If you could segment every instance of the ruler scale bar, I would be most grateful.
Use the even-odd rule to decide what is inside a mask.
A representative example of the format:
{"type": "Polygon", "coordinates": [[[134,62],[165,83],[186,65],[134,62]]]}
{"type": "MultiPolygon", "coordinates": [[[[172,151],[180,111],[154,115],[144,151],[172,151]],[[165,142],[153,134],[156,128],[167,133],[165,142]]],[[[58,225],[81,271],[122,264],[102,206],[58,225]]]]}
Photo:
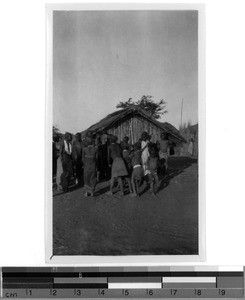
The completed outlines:
{"type": "Polygon", "coordinates": [[[1,297],[16,298],[196,298],[208,298],[212,299],[219,298],[240,298],[244,299],[244,268],[238,267],[233,269],[230,267],[219,269],[219,267],[200,267],[182,267],[175,266],[173,267],[154,267],[148,268],[132,267],[128,268],[114,267],[90,267],[27,267],[15,268],[7,267],[1,269],[1,297]]]}

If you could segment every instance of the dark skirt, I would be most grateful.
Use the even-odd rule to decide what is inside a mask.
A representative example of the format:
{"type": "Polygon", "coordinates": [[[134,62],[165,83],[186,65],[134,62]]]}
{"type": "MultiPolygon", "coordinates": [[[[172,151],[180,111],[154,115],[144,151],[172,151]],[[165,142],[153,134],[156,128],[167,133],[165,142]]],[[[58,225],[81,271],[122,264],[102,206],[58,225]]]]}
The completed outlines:
{"type": "Polygon", "coordinates": [[[112,171],[111,176],[112,178],[124,176],[128,176],[128,172],[126,168],[125,164],[122,158],[121,157],[117,157],[115,158],[114,158],[112,166],[112,171]]]}
{"type": "Polygon", "coordinates": [[[73,161],[71,156],[69,155],[64,154],[62,158],[62,166],[63,172],[61,175],[61,179],[60,177],[62,187],[64,191],[67,191],[70,183],[71,177],[73,177],[74,173],[73,172],[73,161]]]}
{"type": "Polygon", "coordinates": [[[96,184],[96,163],[94,159],[94,158],[85,157],[84,166],[84,186],[89,188],[94,189],[96,184]]]}
{"type": "Polygon", "coordinates": [[[96,184],[96,172],[95,170],[92,170],[84,172],[84,186],[87,187],[91,188],[93,190],[95,188],[96,184]]]}

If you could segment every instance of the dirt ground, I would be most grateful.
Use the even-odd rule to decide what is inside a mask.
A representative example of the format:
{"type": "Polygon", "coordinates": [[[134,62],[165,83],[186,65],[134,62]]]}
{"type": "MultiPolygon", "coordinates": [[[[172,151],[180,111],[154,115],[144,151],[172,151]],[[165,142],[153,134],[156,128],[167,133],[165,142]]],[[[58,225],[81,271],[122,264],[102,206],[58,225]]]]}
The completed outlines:
{"type": "Polygon", "coordinates": [[[162,181],[156,198],[153,198],[146,184],[141,185],[141,196],[137,198],[127,195],[121,196],[117,193],[110,197],[104,193],[109,190],[109,182],[102,182],[97,185],[94,197],[85,198],[83,188],[75,189],[67,193],[56,192],[53,198],[53,249],[54,255],[164,255],[171,255],[175,254],[182,255],[198,254],[198,165],[195,159],[180,157],[170,157],[169,162],[169,172],[162,181]]]}

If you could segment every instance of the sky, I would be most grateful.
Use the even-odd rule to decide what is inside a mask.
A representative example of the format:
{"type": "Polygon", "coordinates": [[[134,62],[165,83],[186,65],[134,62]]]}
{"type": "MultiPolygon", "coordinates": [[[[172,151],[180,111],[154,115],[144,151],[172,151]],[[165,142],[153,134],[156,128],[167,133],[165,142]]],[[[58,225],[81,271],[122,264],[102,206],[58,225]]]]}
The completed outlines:
{"type": "Polygon", "coordinates": [[[144,95],[151,95],[156,102],[163,98],[167,103],[166,108],[168,112],[161,117],[160,121],[170,123],[178,128],[181,120],[181,103],[183,98],[183,123],[189,121],[194,125],[198,120],[198,11],[159,11],[55,11],[53,18],[53,123],[63,132],[68,131],[74,133],[85,130],[108,114],[114,112],[118,103],[129,99],[138,100],[144,95]]]}

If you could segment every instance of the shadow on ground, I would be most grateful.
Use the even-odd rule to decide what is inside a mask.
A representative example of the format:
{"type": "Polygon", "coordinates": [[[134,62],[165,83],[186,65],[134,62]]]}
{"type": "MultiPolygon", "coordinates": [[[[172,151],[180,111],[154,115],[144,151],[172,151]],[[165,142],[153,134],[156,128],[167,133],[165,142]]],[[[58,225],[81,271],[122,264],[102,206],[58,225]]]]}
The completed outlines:
{"type": "MultiPolygon", "coordinates": [[[[84,197],[82,188],[77,188],[66,194],[56,194],[53,203],[53,255],[187,255],[198,254],[198,168],[196,159],[181,157],[169,157],[169,172],[162,178],[157,197],[153,198],[150,192],[146,188],[140,197],[121,196],[116,192],[111,198],[105,194],[109,189],[109,182],[101,182],[98,186],[94,197],[84,197]]],[[[146,187],[143,184],[142,189],[146,187]]]]}

